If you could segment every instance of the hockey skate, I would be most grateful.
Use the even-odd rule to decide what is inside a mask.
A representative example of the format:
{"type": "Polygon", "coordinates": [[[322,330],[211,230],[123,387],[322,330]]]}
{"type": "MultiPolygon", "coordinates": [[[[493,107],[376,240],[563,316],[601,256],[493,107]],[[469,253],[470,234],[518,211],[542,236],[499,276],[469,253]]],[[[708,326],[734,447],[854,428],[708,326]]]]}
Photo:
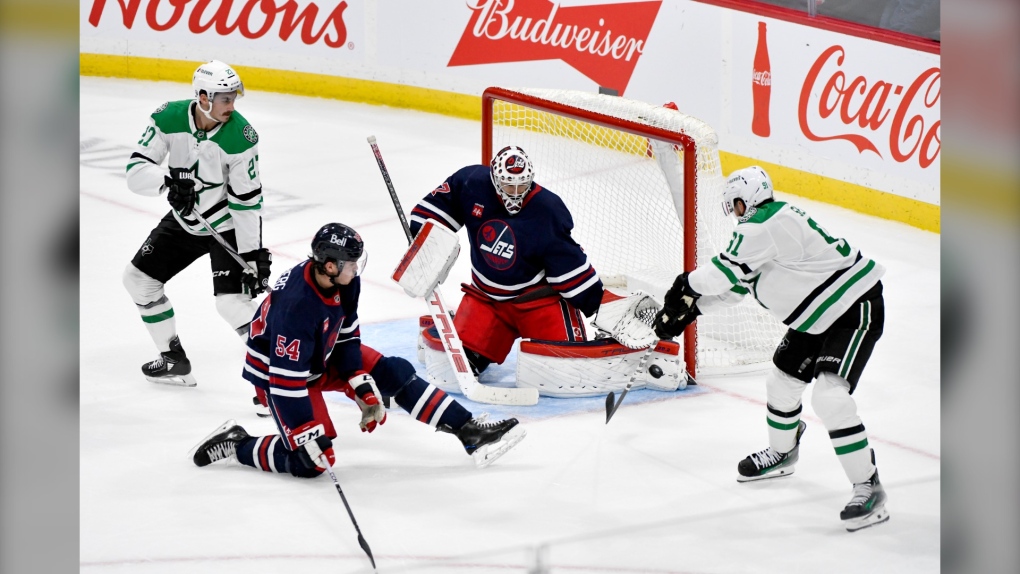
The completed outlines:
{"type": "MultiPolygon", "coordinates": [[[[871,478],[864,482],[854,484],[852,499],[840,513],[840,517],[848,531],[852,532],[888,521],[890,516],[885,504],[887,497],[883,487],[879,480],[877,468],[871,478]]],[[[872,461],[874,465],[874,453],[872,449],[872,461]]]]}
{"type": "Polygon", "coordinates": [[[738,463],[737,482],[746,482],[792,475],[795,469],[794,465],[799,459],[799,442],[806,428],[806,423],[801,420],[796,431],[795,447],[787,453],[780,453],[769,447],[747,457],[738,463]]]}
{"type": "Polygon", "coordinates": [[[454,430],[447,425],[439,425],[436,430],[453,434],[461,441],[467,453],[472,456],[477,467],[483,468],[491,464],[520,442],[526,435],[526,431],[518,426],[518,420],[514,418],[490,423],[484,422],[486,415],[470,419],[459,430],[454,430]]]}
{"type": "Polygon", "coordinates": [[[143,374],[148,381],[156,383],[190,387],[196,386],[197,382],[191,374],[191,365],[181,345],[179,338],[175,336],[170,342],[170,350],[166,352],[161,352],[160,357],[155,360],[145,364],[141,367],[143,374]]]}
{"type": "Polygon", "coordinates": [[[193,461],[197,466],[202,467],[218,461],[233,458],[236,454],[237,444],[251,436],[232,419],[227,421],[207,436],[194,450],[193,461]]]}

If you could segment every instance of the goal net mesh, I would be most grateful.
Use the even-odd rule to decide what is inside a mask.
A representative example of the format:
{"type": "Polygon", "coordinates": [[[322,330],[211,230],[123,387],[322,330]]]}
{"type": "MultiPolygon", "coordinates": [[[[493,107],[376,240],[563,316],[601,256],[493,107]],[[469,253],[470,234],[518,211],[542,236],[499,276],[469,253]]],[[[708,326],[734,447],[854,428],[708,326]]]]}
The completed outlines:
{"type": "MultiPolygon", "coordinates": [[[[518,88],[486,91],[492,98],[491,120],[483,128],[489,156],[506,145],[520,145],[534,163],[535,181],[561,197],[573,215],[575,237],[606,284],[648,292],[661,302],[676,276],[683,271],[684,244],[690,240],[696,243],[696,266],[710,265],[710,259],[724,249],[732,237],[734,223],[721,209],[724,181],[719,159],[717,135],[709,125],[693,117],[671,109],[619,97],[574,91],[518,88]],[[696,151],[696,173],[693,205],[684,205],[684,147],[646,137],[649,126],[693,138],[696,151]],[[684,229],[684,209],[696,210],[696,229],[684,229]],[[544,111],[543,101],[568,106],[569,110],[544,111]],[[519,98],[515,94],[539,99],[519,98]]],[[[696,365],[697,373],[715,373],[764,368],[786,328],[748,296],[738,305],[700,317],[697,322],[696,365]]]]}

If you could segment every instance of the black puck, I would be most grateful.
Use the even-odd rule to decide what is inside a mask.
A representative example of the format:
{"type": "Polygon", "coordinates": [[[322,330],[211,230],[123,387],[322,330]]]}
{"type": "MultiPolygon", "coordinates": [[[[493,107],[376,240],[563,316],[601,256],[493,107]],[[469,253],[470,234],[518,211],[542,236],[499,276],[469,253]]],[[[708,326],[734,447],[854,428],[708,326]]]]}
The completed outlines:
{"type": "Polygon", "coordinates": [[[664,373],[662,369],[657,365],[652,365],[648,370],[650,375],[654,378],[658,379],[662,377],[664,373]]]}

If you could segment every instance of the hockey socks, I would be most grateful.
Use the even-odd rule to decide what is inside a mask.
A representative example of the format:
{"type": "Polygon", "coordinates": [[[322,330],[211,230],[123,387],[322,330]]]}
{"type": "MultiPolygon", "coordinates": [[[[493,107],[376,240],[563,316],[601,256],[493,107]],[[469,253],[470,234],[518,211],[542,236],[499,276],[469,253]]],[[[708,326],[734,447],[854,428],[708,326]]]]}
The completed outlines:
{"type": "Polygon", "coordinates": [[[394,397],[395,402],[413,417],[422,422],[434,427],[442,424],[454,428],[459,428],[471,418],[471,413],[444,391],[425,381],[414,374],[411,379],[394,397]]]}

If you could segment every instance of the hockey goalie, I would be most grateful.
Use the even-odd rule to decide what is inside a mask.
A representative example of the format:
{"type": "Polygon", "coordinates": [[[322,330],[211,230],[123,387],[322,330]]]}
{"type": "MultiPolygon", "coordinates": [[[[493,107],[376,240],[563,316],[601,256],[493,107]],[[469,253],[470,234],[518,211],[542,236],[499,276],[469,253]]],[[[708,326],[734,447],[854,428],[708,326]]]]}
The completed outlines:
{"type": "MultiPolygon", "coordinates": [[[[461,168],[419,202],[411,212],[410,223],[415,239],[392,276],[410,297],[424,297],[444,281],[460,251],[456,232],[464,226],[470,241],[472,283],[462,285],[463,297],[453,320],[472,370],[477,376],[493,363],[503,364],[517,339],[523,339],[519,351],[516,386],[536,389],[544,396],[573,397],[602,395],[624,388],[634,375],[633,388],[647,387],[667,391],[685,387],[688,376],[680,363],[680,345],[671,341],[659,341],[650,326],[660,305],[644,293],[629,294],[606,289],[581,247],[571,238],[572,216],[556,194],[534,182],[531,162],[521,148],[510,145],[497,153],[489,166],[477,165],[461,168]],[[646,349],[655,345],[642,373],[635,372],[646,349]],[[589,341],[587,319],[592,317],[599,336],[589,341]]],[[[422,317],[418,353],[433,384],[453,393],[458,391],[451,364],[431,317],[422,317]]]]}

